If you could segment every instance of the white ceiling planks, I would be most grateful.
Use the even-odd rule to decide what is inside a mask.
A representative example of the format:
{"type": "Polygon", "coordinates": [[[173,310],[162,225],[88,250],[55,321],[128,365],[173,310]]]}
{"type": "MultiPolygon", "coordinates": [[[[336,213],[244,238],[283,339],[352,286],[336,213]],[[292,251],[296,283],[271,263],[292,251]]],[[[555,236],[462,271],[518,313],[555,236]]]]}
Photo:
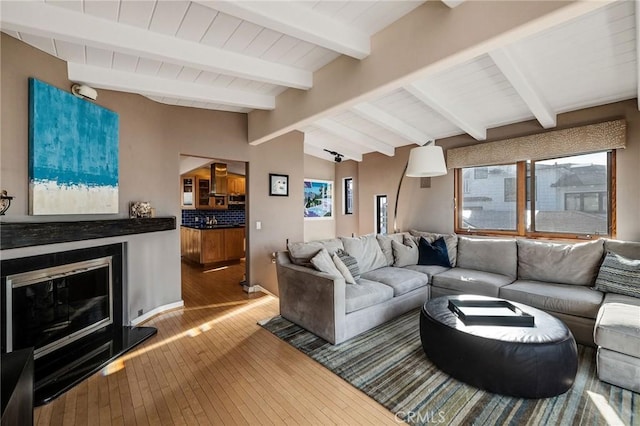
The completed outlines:
{"type": "MultiPolygon", "coordinates": [[[[51,0],[30,2],[1,0],[0,26],[1,30],[69,63],[69,76],[96,87],[137,93],[164,104],[245,113],[255,109],[275,109],[275,97],[290,87],[306,90],[313,86],[313,73],[342,54],[357,59],[367,58],[371,50],[370,37],[425,2],[400,0],[287,1],[153,0],[134,1],[122,0],[51,0]]],[[[358,104],[335,109],[311,123],[297,128],[305,133],[305,153],[329,160],[333,158],[324,148],[339,152],[359,162],[363,154],[376,151],[391,156],[400,146],[467,133],[479,140],[486,139],[486,129],[536,118],[545,129],[555,127],[558,113],[637,97],[640,72],[637,65],[639,30],[635,2],[621,0],[608,4],[530,36],[487,51],[465,62],[370,99],[360,99],[358,104]]],[[[442,0],[450,8],[465,8],[463,0],[442,0]]]]}

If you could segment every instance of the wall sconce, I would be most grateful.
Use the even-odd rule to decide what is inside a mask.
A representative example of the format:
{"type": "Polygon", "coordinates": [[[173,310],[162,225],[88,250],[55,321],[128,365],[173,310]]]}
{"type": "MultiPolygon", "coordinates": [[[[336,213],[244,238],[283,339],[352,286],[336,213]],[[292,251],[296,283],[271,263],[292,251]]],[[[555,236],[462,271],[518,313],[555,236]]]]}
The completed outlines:
{"type": "Polygon", "coordinates": [[[0,215],[4,215],[5,213],[8,209],[10,207],[11,201],[14,197],[12,196],[8,196],[7,191],[3,189],[0,193],[0,215]]]}

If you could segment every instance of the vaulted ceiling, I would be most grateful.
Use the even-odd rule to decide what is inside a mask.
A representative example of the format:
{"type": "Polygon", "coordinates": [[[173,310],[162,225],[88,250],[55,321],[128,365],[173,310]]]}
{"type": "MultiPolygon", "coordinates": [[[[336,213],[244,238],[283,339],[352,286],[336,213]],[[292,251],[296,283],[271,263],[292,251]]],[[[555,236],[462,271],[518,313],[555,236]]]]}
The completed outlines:
{"type": "MultiPolygon", "coordinates": [[[[279,95],[288,90],[313,91],[314,73],[344,55],[361,62],[375,52],[374,35],[422,6],[423,1],[191,1],[121,0],[1,1],[0,24],[2,31],[67,62],[69,79],[99,88],[138,93],[158,102],[183,106],[246,113],[258,110],[273,111],[280,107],[279,95]]],[[[305,152],[325,159],[333,159],[324,149],[337,151],[359,162],[363,154],[376,151],[392,157],[397,147],[465,133],[484,141],[488,128],[536,118],[544,129],[555,127],[558,113],[638,97],[637,50],[638,28],[634,1],[599,1],[568,14],[551,25],[474,50],[474,54],[441,69],[381,88],[345,107],[327,108],[291,126],[305,133],[305,152]]],[[[452,13],[469,5],[459,0],[429,0],[452,13]]]]}

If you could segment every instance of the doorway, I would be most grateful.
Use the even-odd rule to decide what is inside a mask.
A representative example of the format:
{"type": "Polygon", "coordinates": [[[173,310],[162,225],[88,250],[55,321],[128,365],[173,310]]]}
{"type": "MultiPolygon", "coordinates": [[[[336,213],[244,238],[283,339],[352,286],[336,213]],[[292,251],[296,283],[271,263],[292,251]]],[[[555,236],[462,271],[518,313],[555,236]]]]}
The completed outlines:
{"type": "MultiPolygon", "coordinates": [[[[180,155],[180,252],[182,267],[183,293],[185,289],[185,280],[201,282],[205,289],[210,286],[213,294],[213,287],[232,286],[231,290],[242,292],[248,274],[246,234],[247,198],[247,163],[227,159],[180,155]]],[[[214,293],[219,294],[218,287],[214,293]]]]}

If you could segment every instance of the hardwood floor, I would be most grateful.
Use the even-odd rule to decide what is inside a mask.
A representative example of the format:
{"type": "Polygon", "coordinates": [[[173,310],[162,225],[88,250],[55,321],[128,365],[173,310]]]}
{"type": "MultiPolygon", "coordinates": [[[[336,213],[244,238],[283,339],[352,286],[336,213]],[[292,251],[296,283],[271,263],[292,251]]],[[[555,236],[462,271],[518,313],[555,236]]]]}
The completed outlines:
{"type": "Polygon", "coordinates": [[[182,267],[184,308],[157,316],[143,324],[158,327],[158,335],[108,367],[110,375],[105,372],[94,375],[51,403],[35,410],[34,425],[128,425],[327,424],[397,424],[392,414],[373,400],[306,356],[258,326],[256,322],[279,314],[277,298],[259,293],[245,294],[239,285],[244,269],[244,263],[209,272],[183,262],[182,267]]]}

